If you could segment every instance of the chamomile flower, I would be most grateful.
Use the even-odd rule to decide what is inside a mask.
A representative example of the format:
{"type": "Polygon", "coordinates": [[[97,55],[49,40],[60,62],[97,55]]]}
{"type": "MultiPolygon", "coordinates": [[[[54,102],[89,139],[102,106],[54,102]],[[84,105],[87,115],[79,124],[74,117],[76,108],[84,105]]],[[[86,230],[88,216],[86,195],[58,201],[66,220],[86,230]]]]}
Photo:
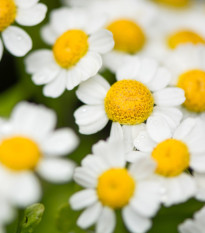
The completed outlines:
{"type": "Polygon", "coordinates": [[[205,62],[204,64],[205,58],[205,46],[200,45],[196,46],[190,44],[188,45],[180,46],[179,48],[172,52],[167,57],[166,61],[166,65],[172,73],[172,77],[173,77],[170,83],[183,89],[185,93],[186,100],[183,105],[183,110],[186,116],[193,115],[197,115],[205,113],[205,62]]]}
{"type": "Polygon", "coordinates": [[[44,27],[42,33],[43,37],[49,44],[53,46],[52,50],[45,49],[36,51],[30,54],[26,59],[26,66],[27,72],[32,74],[32,80],[37,85],[45,84],[43,91],[44,95],[55,98],[61,95],[65,89],[71,90],[80,83],[97,74],[102,65],[102,59],[100,54],[106,53],[113,48],[114,44],[112,33],[107,30],[101,28],[103,18],[96,17],[92,17],[92,13],[78,9],[61,8],[52,12],[51,17],[51,21],[48,25],[44,27]]]}
{"type": "Polygon", "coordinates": [[[156,162],[157,166],[155,172],[155,176],[161,186],[162,200],[166,206],[168,206],[182,202],[195,195],[197,190],[195,180],[191,174],[188,171],[189,168],[196,172],[200,172],[205,171],[205,146],[204,142],[205,132],[205,122],[198,118],[188,118],[183,121],[171,136],[163,140],[159,140],[159,138],[155,138],[150,136],[148,132],[145,130],[140,133],[134,141],[135,146],[138,151],[132,152],[132,157],[134,162],[134,153],[137,160],[141,156],[149,157],[156,162]]]}
{"type": "Polygon", "coordinates": [[[181,112],[176,107],[185,101],[184,92],[181,88],[173,88],[167,87],[171,77],[169,72],[164,68],[159,66],[154,60],[146,59],[140,59],[136,57],[133,60],[126,64],[116,73],[117,81],[111,87],[105,79],[98,75],[81,84],[76,93],[79,99],[86,104],[75,111],[74,116],[79,127],[79,131],[83,134],[92,134],[97,132],[104,128],[108,121],[117,122],[123,125],[137,125],[146,121],[146,126],[149,132],[157,137],[160,130],[162,139],[163,138],[171,134],[171,132],[179,123],[182,117],[181,112]],[[166,130],[161,131],[161,126],[163,125],[166,130]]]}
{"type": "Polygon", "coordinates": [[[183,223],[179,225],[178,229],[180,233],[204,233],[205,231],[205,221],[204,223],[205,215],[205,208],[204,206],[201,210],[195,213],[193,219],[189,219],[184,221],[183,223]]]}
{"type": "Polygon", "coordinates": [[[115,43],[114,49],[108,53],[103,56],[103,65],[109,69],[114,72],[123,64],[125,60],[131,56],[136,54],[140,54],[144,52],[152,37],[155,32],[153,26],[157,17],[157,12],[156,8],[152,4],[147,1],[141,0],[136,1],[134,0],[112,0],[108,1],[95,1],[90,7],[93,12],[98,12],[107,16],[105,22],[104,27],[113,33],[113,36],[115,43]]]}
{"type": "Polygon", "coordinates": [[[1,11],[0,20],[0,32],[2,37],[2,41],[0,38],[0,60],[3,53],[3,42],[5,46],[8,51],[15,56],[20,57],[24,56],[32,47],[32,41],[28,34],[25,31],[18,27],[13,25],[15,21],[19,24],[25,26],[32,26],[37,24],[41,22],[45,17],[46,12],[48,8],[43,4],[39,3],[38,4],[39,0],[0,0],[0,13],[1,11]]]}
{"type": "Polygon", "coordinates": [[[117,140],[117,141],[100,142],[93,146],[93,155],[89,155],[82,160],[82,166],[75,169],[74,180],[79,184],[85,188],[85,189],[73,195],[70,199],[71,207],[75,210],[85,209],[77,220],[77,225],[84,229],[96,224],[96,232],[101,233],[111,233],[115,230],[116,221],[115,210],[120,209],[122,210],[122,216],[126,226],[132,233],[142,233],[147,231],[151,226],[151,222],[150,218],[155,215],[160,205],[159,185],[149,178],[155,169],[154,163],[145,159],[140,159],[128,169],[126,167],[126,161],[122,142],[117,140]]]}
{"type": "Polygon", "coordinates": [[[78,138],[71,129],[65,128],[53,131],[56,123],[56,116],[54,112],[42,106],[21,102],[14,109],[9,120],[1,119],[0,124],[0,192],[7,201],[13,205],[21,206],[25,206],[39,200],[41,195],[41,191],[39,183],[34,173],[34,171],[47,180],[54,182],[65,182],[71,179],[75,165],[72,161],[58,157],[61,156],[66,155],[74,149],[75,149],[78,143],[78,138]]]}

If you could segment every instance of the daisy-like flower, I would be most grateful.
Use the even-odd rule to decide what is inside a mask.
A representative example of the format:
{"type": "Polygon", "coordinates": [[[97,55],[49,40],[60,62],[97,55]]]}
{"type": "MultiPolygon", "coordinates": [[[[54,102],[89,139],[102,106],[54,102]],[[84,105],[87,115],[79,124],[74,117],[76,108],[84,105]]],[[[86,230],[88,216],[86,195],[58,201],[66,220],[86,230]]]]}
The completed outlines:
{"type": "Polygon", "coordinates": [[[205,46],[200,45],[196,46],[190,44],[188,45],[181,46],[174,51],[170,53],[166,60],[166,65],[172,73],[172,77],[171,84],[179,87],[183,89],[185,93],[186,100],[183,105],[183,108],[185,116],[190,115],[194,116],[200,114],[205,113],[205,62],[204,64],[205,58],[205,46]]]}
{"type": "Polygon", "coordinates": [[[122,216],[126,226],[132,233],[142,233],[147,231],[151,226],[151,222],[150,217],[155,215],[160,205],[160,201],[159,188],[158,184],[151,180],[150,177],[156,167],[153,162],[149,160],[143,159],[138,160],[135,164],[131,165],[129,169],[126,168],[126,161],[122,142],[117,140],[117,141],[100,142],[92,147],[93,155],[89,155],[83,159],[81,167],[75,169],[74,178],[77,183],[86,188],[83,190],[73,195],[70,199],[71,207],[75,210],[86,208],[77,220],[77,225],[84,229],[85,229],[96,223],[96,232],[101,233],[112,233],[115,228],[116,222],[115,209],[122,209],[122,216]]]}
{"type": "Polygon", "coordinates": [[[150,56],[159,59],[163,64],[165,60],[164,58],[170,51],[174,51],[176,49],[181,45],[191,44],[194,46],[201,44],[205,45],[205,31],[204,26],[205,18],[204,13],[199,11],[198,8],[194,9],[190,9],[182,12],[178,11],[162,12],[158,18],[160,20],[155,30],[158,31],[148,45],[147,51],[150,56]]]}
{"type": "Polygon", "coordinates": [[[150,137],[149,133],[145,130],[140,133],[134,141],[135,146],[138,151],[132,152],[132,157],[134,162],[134,155],[136,159],[141,156],[149,157],[156,162],[157,166],[155,172],[155,177],[158,181],[161,186],[162,202],[167,206],[185,201],[189,198],[195,195],[196,191],[196,183],[193,177],[188,170],[190,167],[193,171],[200,172],[205,171],[205,146],[204,142],[205,132],[205,123],[199,118],[188,118],[183,121],[175,131],[172,136],[163,140],[160,140],[157,138],[150,137]]]}
{"type": "Polygon", "coordinates": [[[0,193],[8,202],[16,206],[25,206],[34,202],[38,201],[41,195],[41,191],[38,180],[35,176],[34,171],[47,180],[54,182],[65,182],[71,179],[75,164],[70,160],[64,159],[59,157],[67,154],[75,149],[78,144],[78,138],[71,129],[64,128],[53,131],[56,123],[56,116],[54,112],[42,106],[21,102],[14,109],[9,120],[1,119],[0,122],[0,193]]]}
{"type": "Polygon", "coordinates": [[[187,220],[183,223],[179,225],[178,229],[180,233],[204,233],[205,231],[205,221],[204,223],[205,215],[205,208],[204,206],[201,210],[195,213],[193,219],[189,219],[187,220]]]}
{"type": "Polygon", "coordinates": [[[107,17],[105,22],[104,27],[113,33],[113,36],[115,43],[114,49],[108,53],[103,56],[103,65],[109,69],[114,72],[123,64],[126,59],[133,55],[138,54],[143,54],[144,51],[146,51],[147,46],[152,38],[155,31],[153,26],[157,17],[157,11],[153,4],[148,1],[140,0],[137,1],[133,0],[112,0],[108,1],[95,1],[90,7],[93,12],[98,12],[106,15],[107,17]]]}
{"type": "Polygon", "coordinates": [[[46,12],[48,8],[43,4],[39,3],[38,4],[39,0],[0,0],[0,31],[2,37],[2,41],[0,38],[0,59],[1,59],[3,52],[3,43],[8,51],[15,56],[20,57],[24,56],[32,47],[32,40],[26,32],[20,28],[16,26],[11,26],[15,21],[19,24],[25,26],[33,26],[41,22],[45,17],[46,12]]]}
{"type": "Polygon", "coordinates": [[[46,84],[43,90],[44,95],[55,98],[61,95],[65,89],[71,90],[80,83],[97,74],[102,65],[102,59],[100,54],[106,53],[112,49],[114,45],[113,36],[108,30],[102,29],[102,24],[103,18],[95,17],[91,16],[94,14],[78,9],[61,8],[52,12],[51,17],[51,22],[43,28],[42,33],[43,37],[49,44],[53,46],[52,50],[39,50],[32,53],[26,58],[26,66],[27,72],[32,74],[32,79],[35,84],[39,85],[46,84]]]}
{"type": "Polygon", "coordinates": [[[150,134],[160,137],[158,132],[161,132],[160,138],[170,135],[172,130],[178,125],[182,117],[181,112],[176,107],[185,101],[184,92],[181,88],[173,88],[167,87],[171,77],[169,72],[165,68],[158,66],[156,61],[148,59],[140,59],[136,57],[133,60],[126,64],[118,71],[116,76],[118,81],[111,86],[109,84],[105,79],[98,75],[81,84],[76,93],[79,99],[86,104],[75,111],[74,115],[77,123],[79,126],[79,131],[83,134],[90,134],[95,133],[104,128],[108,121],[117,122],[123,125],[137,125],[146,121],[146,126],[150,134]]]}

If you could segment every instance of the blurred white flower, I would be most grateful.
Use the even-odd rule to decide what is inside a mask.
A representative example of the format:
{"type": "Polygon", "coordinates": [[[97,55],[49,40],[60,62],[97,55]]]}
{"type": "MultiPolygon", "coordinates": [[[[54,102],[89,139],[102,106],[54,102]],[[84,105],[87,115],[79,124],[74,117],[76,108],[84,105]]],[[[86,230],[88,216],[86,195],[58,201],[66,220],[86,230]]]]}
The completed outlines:
{"type": "Polygon", "coordinates": [[[45,17],[47,11],[47,7],[41,3],[37,3],[40,1],[38,0],[0,0],[0,13],[1,11],[0,20],[0,32],[2,37],[2,41],[0,38],[0,59],[1,59],[3,52],[3,43],[8,51],[15,56],[20,57],[24,56],[32,47],[32,41],[28,34],[22,29],[16,26],[11,26],[15,21],[19,24],[23,26],[32,26],[36,25],[42,21],[45,17]]]}
{"type": "Polygon", "coordinates": [[[38,181],[34,173],[34,171],[47,180],[56,183],[69,181],[72,177],[75,164],[70,160],[58,157],[66,155],[74,150],[78,144],[78,139],[74,132],[70,128],[65,128],[54,130],[56,123],[56,116],[55,112],[44,107],[24,102],[20,102],[14,109],[9,120],[1,119],[0,124],[0,193],[9,203],[16,206],[25,206],[37,201],[38,201],[41,195],[41,189],[38,181]]]}

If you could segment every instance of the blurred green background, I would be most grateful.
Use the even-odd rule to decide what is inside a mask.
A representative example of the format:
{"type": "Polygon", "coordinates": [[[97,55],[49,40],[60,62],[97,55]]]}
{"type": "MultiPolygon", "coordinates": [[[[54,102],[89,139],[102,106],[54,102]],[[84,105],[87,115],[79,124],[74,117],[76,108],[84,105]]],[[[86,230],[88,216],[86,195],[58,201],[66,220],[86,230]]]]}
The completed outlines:
{"type": "MultiPolygon", "coordinates": [[[[74,121],[73,112],[81,104],[77,99],[75,95],[75,90],[71,91],[67,91],[60,97],[56,99],[47,98],[42,95],[42,87],[36,86],[32,83],[30,76],[25,73],[24,60],[23,58],[15,58],[5,51],[2,61],[0,63],[1,76],[0,91],[0,116],[7,117],[9,116],[12,109],[18,101],[25,100],[43,104],[55,110],[58,116],[58,123],[57,127],[70,127],[74,129],[80,137],[80,146],[71,155],[67,156],[80,164],[81,159],[86,155],[90,153],[92,145],[101,139],[105,139],[108,137],[110,125],[109,125],[101,132],[94,135],[88,136],[79,135],[78,133],[78,129],[74,121]]],[[[39,179],[42,184],[44,195],[41,201],[45,206],[45,212],[41,222],[34,232],[35,233],[69,233],[92,232],[92,230],[88,231],[81,230],[75,226],[76,219],[79,214],[72,211],[67,207],[69,197],[80,188],[72,182],[67,184],[59,185],[51,184],[39,179]]],[[[162,208],[154,219],[153,222],[153,227],[148,233],[177,233],[177,225],[187,218],[191,218],[195,211],[201,208],[203,204],[194,200],[190,200],[189,202],[169,208],[162,208]]],[[[47,22],[49,18],[49,12],[53,9],[61,6],[60,0],[42,0],[48,7],[48,13],[45,21],[38,26],[30,28],[23,27],[31,36],[33,40],[33,50],[43,48],[50,48],[41,40],[40,33],[41,26],[47,22]]],[[[7,233],[17,233],[18,224],[22,217],[23,210],[18,211],[18,217],[7,228],[7,233]]],[[[122,222],[120,214],[117,211],[118,221],[118,225],[115,232],[118,233],[123,232],[127,232],[122,222]]],[[[112,84],[114,76],[108,72],[104,72],[106,77],[112,84]]]]}

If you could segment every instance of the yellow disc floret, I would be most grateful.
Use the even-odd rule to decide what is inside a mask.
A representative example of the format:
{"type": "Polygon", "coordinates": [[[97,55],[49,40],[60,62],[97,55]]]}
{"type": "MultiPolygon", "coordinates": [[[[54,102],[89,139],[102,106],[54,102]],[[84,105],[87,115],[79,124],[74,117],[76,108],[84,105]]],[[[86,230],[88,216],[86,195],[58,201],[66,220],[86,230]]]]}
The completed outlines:
{"type": "Polygon", "coordinates": [[[201,36],[194,32],[186,30],[181,30],[183,31],[179,31],[171,35],[168,39],[168,44],[169,48],[174,49],[178,47],[178,46],[182,44],[191,43],[195,45],[200,44],[205,44],[205,41],[201,36]]]}
{"type": "Polygon", "coordinates": [[[124,52],[131,53],[135,53],[141,50],[143,47],[146,41],[145,35],[139,25],[138,25],[134,22],[130,20],[124,19],[114,21],[106,28],[109,30],[113,33],[113,35],[115,43],[115,49],[124,52]]]}
{"type": "Polygon", "coordinates": [[[177,86],[183,89],[185,92],[186,102],[185,100],[184,105],[189,111],[198,112],[204,112],[205,110],[205,72],[200,70],[192,70],[183,74],[179,77],[177,86]]]}
{"type": "Polygon", "coordinates": [[[88,36],[84,31],[80,30],[69,30],[59,37],[56,41],[53,47],[53,50],[54,56],[58,64],[62,67],[67,69],[73,66],[87,53],[89,45],[88,44],[88,36]]]}
{"type": "Polygon", "coordinates": [[[108,118],[114,122],[118,122],[121,124],[125,124],[132,125],[139,124],[145,121],[151,114],[153,110],[154,102],[153,96],[148,88],[142,83],[135,80],[121,80],[112,85],[107,94],[104,102],[105,106],[105,110],[107,114],[108,118]]]}
{"type": "Polygon", "coordinates": [[[152,0],[158,3],[173,7],[184,7],[189,5],[190,1],[191,0],[152,0]]]}
{"type": "Polygon", "coordinates": [[[108,206],[115,209],[121,208],[129,203],[130,200],[134,193],[135,189],[135,182],[133,178],[131,176],[126,169],[121,168],[117,168],[115,169],[111,169],[103,173],[98,179],[97,191],[98,197],[102,204],[106,206],[108,206]]]}
{"type": "Polygon", "coordinates": [[[14,0],[0,0],[0,32],[7,28],[9,26],[15,21],[16,13],[16,6],[14,0]]]}
{"type": "Polygon", "coordinates": [[[13,137],[5,139],[0,143],[0,162],[9,169],[17,171],[34,169],[38,162],[41,156],[41,154],[39,148],[35,142],[25,137],[15,136],[17,137],[13,137]]]}
{"type": "Polygon", "coordinates": [[[189,167],[190,160],[190,156],[188,148],[184,143],[178,140],[174,139],[168,139],[158,144],[153,151],[152,154],[153,159],[156,161],[157,165],[156,171],[155,172],[160,175],[168,177],[173,177],[179,175],[189,167]]]}

